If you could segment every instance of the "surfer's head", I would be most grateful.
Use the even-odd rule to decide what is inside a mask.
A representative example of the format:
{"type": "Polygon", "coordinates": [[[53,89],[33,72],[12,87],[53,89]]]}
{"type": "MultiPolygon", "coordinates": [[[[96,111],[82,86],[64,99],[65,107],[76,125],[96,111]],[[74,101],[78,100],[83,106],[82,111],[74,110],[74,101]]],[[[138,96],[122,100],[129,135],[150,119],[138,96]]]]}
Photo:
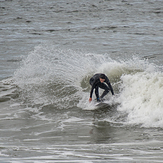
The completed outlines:
{"type": "Polygon", "coordinates": [[[103,83],[105,80],[105,74],[101,74],[99,78],[101,83],[103,83]]]}

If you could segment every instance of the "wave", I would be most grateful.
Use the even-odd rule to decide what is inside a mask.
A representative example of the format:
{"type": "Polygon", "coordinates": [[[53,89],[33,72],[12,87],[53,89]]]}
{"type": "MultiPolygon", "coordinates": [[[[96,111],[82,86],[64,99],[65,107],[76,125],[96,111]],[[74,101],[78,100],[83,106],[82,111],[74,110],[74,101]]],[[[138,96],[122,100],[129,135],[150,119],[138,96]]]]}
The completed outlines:
{"type": "Polygon", "coordinates": [[[148,71],[146,70],[147,71],[137,73],[135,74],[122,75],[121,79],[122,81],[120,95],[118,99],[117,99],[121,105],[117,108],[121,111],[129,113],[128,114],[127,118],[127,122],[131,124],[142,124],[143,127],[163,127],[163,101],[162,97],[163,91],[163,73],[159,72],[148,71]]]}
{"type": "Polygon", "coordinates": [[[13,77],[16,85],[18,86],[21,100],[30,105],[38,105],[42,107],[44,106],[53,105],[55,109],[68,109],[75,108],[88,109],[89,104],[88,103],[90,87],[89,80],[93,75],[93,74],[101,72],[106,74],[109,78],[116,94],[116,95],[113,99],[110,94],[106,97],[110,102],[111,104],[116,106],[119,114],[128,114],[122,123],[127,124],[141,124],[145,127],[163,127],[163,110],[162,112],[163,104],[162,96],[163,90],[163,73],[158,69],[156,65],[150,63],[146,60],[142,60],[137,57],[133,57],[129,59],[122,58],[118,60],[114,60],[107,54],[99,54],[87,53],[80,50],[71,50],[55,49],[53,45],[39,45],[24,59],[20,68],[15,73],[13,77]]]}

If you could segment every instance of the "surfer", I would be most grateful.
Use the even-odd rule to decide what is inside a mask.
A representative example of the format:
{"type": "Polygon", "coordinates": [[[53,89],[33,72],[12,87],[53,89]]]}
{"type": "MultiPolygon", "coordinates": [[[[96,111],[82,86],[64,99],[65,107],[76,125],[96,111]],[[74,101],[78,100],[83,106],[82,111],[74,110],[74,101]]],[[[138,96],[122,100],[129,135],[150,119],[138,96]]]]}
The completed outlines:
{"type": "Polygon", "coordinates": [[[102,101],[103,98],[110,90],[113,96],[114,94],[114,92],[112,87],[108,78],[105,74],[99,73],[100,74],[95,74],[90,80],[89,82],[92,87],[90,93],[89,103],[90,102],[92,101],[92,96],[94,88],[95,90],[95,94],[98,102],[102,101]],[[104,91],[100,97],[99,96],[99,88],[104,89],[104,91]]]}

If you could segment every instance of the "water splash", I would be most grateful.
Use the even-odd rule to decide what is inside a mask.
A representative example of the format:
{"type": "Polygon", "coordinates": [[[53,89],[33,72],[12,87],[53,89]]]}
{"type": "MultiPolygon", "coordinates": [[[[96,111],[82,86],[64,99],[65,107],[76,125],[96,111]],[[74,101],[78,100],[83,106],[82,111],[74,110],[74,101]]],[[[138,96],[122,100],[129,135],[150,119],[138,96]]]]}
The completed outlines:
{"type": "Polygon", "coordinates": [[[84,53],[80,51],[66,50],[56,49],[52,46],[43,46],[41,45],[36,47],[34,51],[29,54],[27,58],[23,61],[22,65],[15,73],[14,77],[16,85],[21,89],[21,93],[23,100],[31,102],[35,104],[44,104],[52,103],[56,105],[56,107],[63,108],[69,108],[75,106],[77,102],[82,95],[81,81],[88,76],[93,73],[97,69],[97,65],[104,61],[104,57],[101,55],[95,55],[88,53],[84,53]]]}

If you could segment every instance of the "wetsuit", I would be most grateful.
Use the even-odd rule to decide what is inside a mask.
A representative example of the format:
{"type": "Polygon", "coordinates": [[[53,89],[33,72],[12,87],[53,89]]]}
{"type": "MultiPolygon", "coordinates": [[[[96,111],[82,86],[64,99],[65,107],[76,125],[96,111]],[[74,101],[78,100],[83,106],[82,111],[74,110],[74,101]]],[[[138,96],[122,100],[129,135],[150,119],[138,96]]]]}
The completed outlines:
{"type": "Polygon", "coordinates": [[[113,96],[114,94],[114,92],[109,80],[107,76],[105,75],[104,74],[105,78],[105,81],[103,82],[107,83],[107,85],[103,83],[100,82],[100,75],[102,74],[95,74],[90,80],[90,84],[92,87],[90,93],[90,98],[92,98],[93,91],[95,88],[95,94],[98,101],[99,97],[99,86],[100,88],[105,90],[101,96],[100,98],[102,99],[110,90],[113,96]]]}

